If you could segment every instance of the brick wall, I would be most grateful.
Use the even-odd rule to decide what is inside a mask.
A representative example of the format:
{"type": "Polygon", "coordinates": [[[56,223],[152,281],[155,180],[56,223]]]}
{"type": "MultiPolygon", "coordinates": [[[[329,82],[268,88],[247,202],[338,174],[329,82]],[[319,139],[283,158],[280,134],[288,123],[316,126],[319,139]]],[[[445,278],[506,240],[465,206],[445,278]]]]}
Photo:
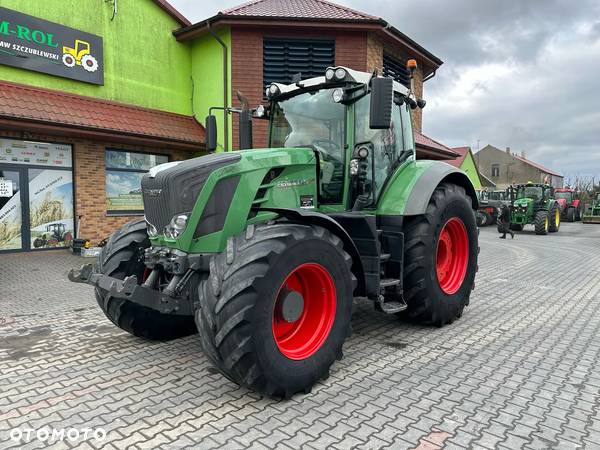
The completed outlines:
{"type": "MultiPolygon", "coordinates": [[[[341,31],[337,32],[287,29],[283,31],[259,30],[255,28],[234,27],[232,31],[232,49],[231,54],[232,68],[232,103],[235,108],[240,106],[236,96],[237,89],[249,99],[251,107],[265,102],[263,98],[263,36],[274,37],[301,38],[326,38],[335,39],[336,54],[335,52],[336,65],[343,65],[358,70],[365,71],[367,67],[367,44],[366,33],[341,31]]],[[[255,148],[265,147],[267,143],[268,121],[254,119],[253,124],[253,144],[255,148]]],[[[239,122],[237,117],[233,115],[232,120],[233,140],[233,149],[239,149],[239,122]]]]}
{"type": "Polygon", "coordinates": [[[135,151],[148,152],[168,155],[171,161],[186,159],[192,157],[191,153],[182,151],[154,148],[80,139],[73,139],[22,132],[0,130],[0,137],[8,138],[25,139],[43,142],[58,142],[73,145],[73,171],[75,203],[75,217],[83,216],[81,220],[80,236],[91,240],[94,244],[108,236],[125,223],[141,216],[107,216],[106,211],[104,153],[106,147],[135,151]]]}

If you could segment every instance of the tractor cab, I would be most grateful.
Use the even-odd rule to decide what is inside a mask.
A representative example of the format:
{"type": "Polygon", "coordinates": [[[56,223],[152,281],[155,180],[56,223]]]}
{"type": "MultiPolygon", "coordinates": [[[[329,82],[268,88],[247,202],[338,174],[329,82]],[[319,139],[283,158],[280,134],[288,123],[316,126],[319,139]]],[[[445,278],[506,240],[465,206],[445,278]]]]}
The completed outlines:
{"type": "Polygon", "coordinates": [[[60,239],[63,235],[65,233],[66,227],[64,223],[53,223],[55,224],[50,224],[46,226],[46,230],[47,232],[51,232],[57,239],[60,239]]]}

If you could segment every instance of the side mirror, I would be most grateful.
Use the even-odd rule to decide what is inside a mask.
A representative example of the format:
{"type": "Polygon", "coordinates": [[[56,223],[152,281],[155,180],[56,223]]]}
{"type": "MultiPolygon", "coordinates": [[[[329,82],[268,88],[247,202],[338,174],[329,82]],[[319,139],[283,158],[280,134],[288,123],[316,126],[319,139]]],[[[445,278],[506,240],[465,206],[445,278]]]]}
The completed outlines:
{"type": "Polygon", "coordinates": [[[371,129],[389,129],[390,127],[392,115],[393,93],[393,79],[389,78],[379,78],[372,78],[371,85],[370,118],[369,124],[371,129]]]}
{"type": "Polygon", "coordinates": [[[205,121],[205,133],[206,149],[209,151],[215,151],[217,147],[217,127],[216,116],[212,115],[207,115],[205,121]]]}
{"type": "Polygon", "coordinates": [[[251,149],[253,145],[252,140],[252,111],[248,109],[243,109],[239,114],[239,130],[240,150],[251,149]]]}

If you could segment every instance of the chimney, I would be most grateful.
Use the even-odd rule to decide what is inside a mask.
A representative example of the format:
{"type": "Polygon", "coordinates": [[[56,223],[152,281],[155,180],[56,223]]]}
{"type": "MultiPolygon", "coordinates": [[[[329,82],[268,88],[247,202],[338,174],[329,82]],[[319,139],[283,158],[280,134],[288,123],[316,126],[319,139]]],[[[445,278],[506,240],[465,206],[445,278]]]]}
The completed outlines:
{"type": "Polygon", "coordinates": [[[511,151],[510,147],[506,147],[506,153],[509,154],[511,153],[511,151]]]}

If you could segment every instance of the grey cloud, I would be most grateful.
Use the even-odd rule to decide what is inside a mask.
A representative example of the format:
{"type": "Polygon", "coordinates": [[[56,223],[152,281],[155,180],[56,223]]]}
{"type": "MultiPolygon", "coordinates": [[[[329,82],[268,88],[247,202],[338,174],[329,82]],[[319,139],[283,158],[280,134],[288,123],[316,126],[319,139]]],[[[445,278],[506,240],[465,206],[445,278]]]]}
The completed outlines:
{"type": "MultiPolygon", "coordinates": [[[[441,58],[445,63],[434,78],[426,83],[424,94],[429,103],[424,113],[424,129],[425,133],[451,146],[491,144],[502,148],[508,145],[516,151],[525,150],[528,157],[559,171],[569,174],[579,173],[600,176],[600,3],[596,0],[452,0],[337,0],[342,4],[383,18],[441,58]],[[480,78],[462,79],[469,73],[479,74],[480,78]],[[509,74],[501,74],[505,68],[510,68],[509,74]]],[[[172,0],[191,19],[196,21],[209,17],[218,11],[243,2],[226,0],[219,1],[172,0]]]]}

